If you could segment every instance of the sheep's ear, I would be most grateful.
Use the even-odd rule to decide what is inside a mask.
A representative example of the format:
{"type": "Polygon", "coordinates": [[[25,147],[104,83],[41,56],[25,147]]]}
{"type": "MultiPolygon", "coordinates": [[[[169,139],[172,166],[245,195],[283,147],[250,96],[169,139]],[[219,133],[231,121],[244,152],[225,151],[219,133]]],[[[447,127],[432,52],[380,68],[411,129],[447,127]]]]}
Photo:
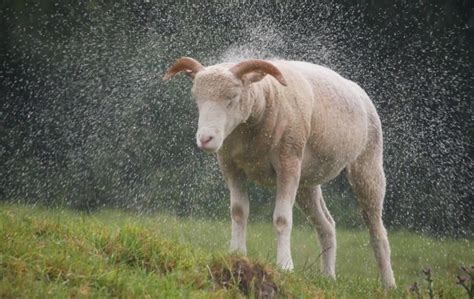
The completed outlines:
{"type": "Polygon", "coordinates": [[[243,81],[244,85],[249,85],[249,84],[257,82],[263,79],[266,75],[266,73],[258,71],[254,72],[252,72],[242,76],[241,80],[243,81]]]}
{"type": "Polygon", "coordinates": [[[196,74],[204,68],[200,63],[192,58],[188,57],[183,57],[179,59],[168,69],[163,77],[163,80],[169,80],[175,75],[180,72],[184,72],[186,75],[192,79],[194,78],[196,74]]]}
{"type": "Polygon", "coordinates": [[[237,78],[242,79],[244,83],[249,82],[256,82],[264,78],[265,75],[268,74],[272,76],[282,85],[287,86],[287,82],[282,74],[279,69],[269,62],[262,60],[248,60],[240,63],[232,67],[230,70],[237,78]]]}
{"type": "Polygon", "coordinates": [[[197,72],[194,71],[190,69],[185,70],[183,71],[185,75],[189,77],[191,80],[194,79],[195,76],[197,72]]]}

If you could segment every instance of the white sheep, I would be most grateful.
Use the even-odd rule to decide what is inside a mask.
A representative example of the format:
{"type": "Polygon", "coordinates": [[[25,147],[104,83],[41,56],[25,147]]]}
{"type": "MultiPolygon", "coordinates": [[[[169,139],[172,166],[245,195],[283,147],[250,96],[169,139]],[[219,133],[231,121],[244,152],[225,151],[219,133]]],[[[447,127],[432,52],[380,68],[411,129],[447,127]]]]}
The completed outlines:
{"type": "Polygon", "coordinates": [[[320,185],[336,177],[345,168],[347,177],[358,199],[364,220],[369,229],[371,242],[379,268],[382,285],[387,288],[395,288],[395,283],[390,260],[390,249],[386,231],[382,221],[382,212],[385,189],[385,178],[383,168],[383,145],[381,125],[376,109],[366,93],[355,83],[324,67],[304,62],[277,60],[278,61],[249,60],[238,63],[227,63],[204,67],[194,59],[183,57],[167,70],[164,79],[169,79],[179,72],[184,72],[193,79],[193,92],[199,111],[199,120],[197,134],[197,145],[205,151],[217,153],[219,165],[230,191],[231,203],[232,231],[230,250],[246,253],[246,228],[249,211],[249,200],[245,186],[248,179],[263,185],[276,187],[276,202],[272,220],[277,234],[277,263],[282,269],[293,270],[293,262],[290,249],[290,240],[292,225],[292,211],[295,201],[315,225],[322,252],[321,266],[323,274],[335,279],[336,238],[335,233],[335,223],[328,210],[323,199],[320,185]]]}

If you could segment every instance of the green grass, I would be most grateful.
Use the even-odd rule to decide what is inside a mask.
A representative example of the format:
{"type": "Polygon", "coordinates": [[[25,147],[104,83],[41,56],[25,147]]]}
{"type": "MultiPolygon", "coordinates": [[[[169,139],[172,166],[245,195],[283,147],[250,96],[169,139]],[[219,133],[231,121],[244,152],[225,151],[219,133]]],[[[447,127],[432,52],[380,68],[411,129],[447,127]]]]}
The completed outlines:
{"type": "MultiPolygon", "coordinates": [[[[210,275],[210,266],[225,256],[230,236],[229,221],[197,219],[183,219],[161,214],[143,216],[116,211],[103,211],[88,215],[66,210],[49,210],[16,205],[0,205],[0,298],[90,297],[208,298],[235,297],[240,293],[236,288],[225,290],[217,288],[210,275]]],[[[280,295],[301,298],[323,297],[328,298],[417,298],[408,292],[407,287],[416,281],[427,297],[422,269],[430,266],[433,270],[435,294],[444,298],[467,298],[464,290],[455,283],[459,265],[474,265],[473,240],[436,239],[413,233],[400,231],[391,233],[392,261],[398,285],[396,290],[385,292],[379,287],[375,262],[366,231],[338,229],[337,273],[338,277],[336,283],[318,275],[319,266],[318,257],[320,250],[317,245],[314,232],[309,225],[296,225],[293,230],[292,244],[295,267],[295,273],[282,273],[274,270],[274,279],[279,287],[280,295]]],[[[266,223],[258,222],[249,224],[248,243],[249,257],[272,269],[276,251],[274,234],[270,220],[266,223]]]]}

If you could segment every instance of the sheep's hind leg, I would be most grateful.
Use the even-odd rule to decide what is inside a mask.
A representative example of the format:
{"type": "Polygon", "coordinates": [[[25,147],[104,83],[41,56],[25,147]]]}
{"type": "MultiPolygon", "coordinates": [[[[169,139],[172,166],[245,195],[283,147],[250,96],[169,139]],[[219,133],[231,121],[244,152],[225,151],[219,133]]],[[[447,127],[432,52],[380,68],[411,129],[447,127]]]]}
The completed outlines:
{"type": "Polygon", "coordinates": [[[321,271],[323,275],[335,279],[336,277],[335,272],[336,250],[336,238],[335,223],[326,207],[322,194],[321,188],[319,185],[315,187],[303,188],[299,189],[296,199],[299,207],[311,221],[315,227],[317,232],[317,235],[321,249],[321,271]]]}
{"type": "Polygon", "coordinates": [[[383,200],[385,193],[385,178],[381,158],[363,156],[349,166],[347,175],[350,183],[357,197],[364,221],[369,230],[371,246],[373,248],[378,265],[382,284],[385,288],[395,288],[396,286],[390,259],[390,248],[386,230],[383,224],[382,219],[383,200]]]}

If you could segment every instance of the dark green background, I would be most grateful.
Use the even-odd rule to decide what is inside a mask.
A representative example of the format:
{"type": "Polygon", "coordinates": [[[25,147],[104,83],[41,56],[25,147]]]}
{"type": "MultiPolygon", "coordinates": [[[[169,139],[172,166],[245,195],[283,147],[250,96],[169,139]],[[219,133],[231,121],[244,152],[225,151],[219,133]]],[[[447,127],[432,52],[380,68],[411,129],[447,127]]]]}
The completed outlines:
{"type": "MultiPolygon", "coordinates": [[[[102,207],[119,207],[141,211],[166,210],[182,215],[217,217],[227,216],[228,196],[214,158],[197,150],[194,141],[198,113],[190,96],[190,82],[184,77],[165,84],[160,79],[167,66],[180,56],[192,56],[206,65],[240,57],[279,58],[302,60],[326,65],[360,84],[372,98],[382,119],[385,139],[385,164],[388,183],[384,220],[391,227],[400,227],[433,233],[473,236],[473,175],[472,168],[474,73],[474,13],[472,1],[303,1],[299,3],[238,1],[183,2],[165,1],[43,1],[2,1],[0,12],[1,43],[0,82],[1,200],[64,206],[90,211],[102,207]]],[[[344,178],[339,178],[324,188],[329,207],[339,225],[360,226],[355,202],[344,178]]],[[[270,218],[272,205],[271,192],[252,187],[252,215],[270,218]]]]}

